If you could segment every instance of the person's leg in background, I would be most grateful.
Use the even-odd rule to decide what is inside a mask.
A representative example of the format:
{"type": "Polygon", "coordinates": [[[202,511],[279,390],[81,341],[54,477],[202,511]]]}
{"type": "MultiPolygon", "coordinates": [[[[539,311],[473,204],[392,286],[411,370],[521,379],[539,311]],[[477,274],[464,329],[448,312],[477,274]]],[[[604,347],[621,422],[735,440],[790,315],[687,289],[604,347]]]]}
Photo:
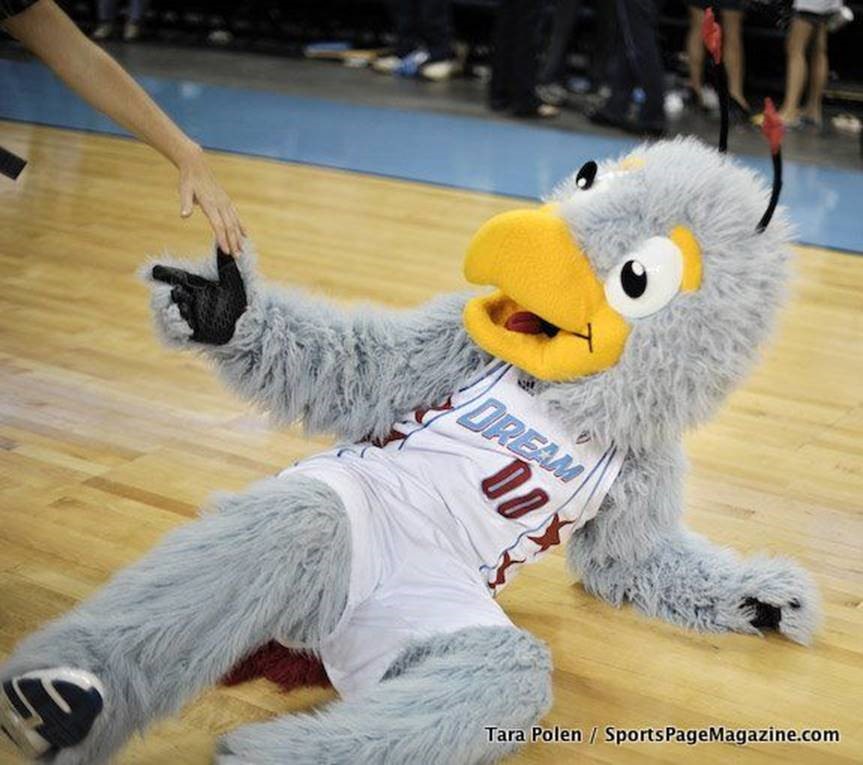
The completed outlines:
{"type": "Polygon", "coordinates": [[[403,58],[418,48],[421,43],[419,38],[420,0],[397,0],[396,6],[397,36],[395,54],[398,58],[403,58]]]}
{"type": "Polygon", "coordinates": [[[691,92],[693,105],[697,107],[703,107],[702,91],[704,71],[705,49],[702,34],[702,28],[704,17],[704,8],[697,5],[690,5],[688,9],[689,17],[689,28],[687,36],[687,54],[689,69],[688,87],[691,92]]]}
{"type": "Polygon", "coordinates": [[[613,53],[610,61],[608,75],[611,93],[609,97],[600,109],[591,115],[590,120],[597,124],[625,128],[635,82],[622,42],[618,33],[613,53]]]}
{"type": "Polygon", "coordinates": [[[133,41],[138,39],[140,35],[141,24],[149,6],[149,0],[131,0],[128,13],[126,24],[124,28],[123,39],[126,41],[133,41]]]}
{"type": "Polygon", "coordinates": [[[625,31],[629,37],[630,64],[636,79],[644,91],[645,99],[640,109],[637,128],[641,132],[652,134],[661,134],[665,128],[664,95],[664,74],[658,40],[658,23],[661,0],[626,0],[626,4],[629,8],[629,28],[625,31]]]}
{"type": "Polygon", "coordinates": [[[814,32],[811,50],[809,72],[809,87],[807,101],[803,113],[803,117],[817,127],[822,127],[822,102],[824,89],[828,80],[829,66],[827,46],[827,39],[828,33],[826,24],[821,23],[814,32]]]}
{"type": "Polygon", "coordinates": [[[612,93],[605,105],[590,118],[596,123],[617,126],[640,134],[659,136],[665,131],[664,97],[664,75],[657,41],[658,3],[653,0],[617,0],[619,35],[610,80],[612,93]],[[627,119],[633,88],[637,84],[642,87],[645,97],[636,123],[629,123],[627,119]]]}
{"type": "Polygon", "coordinates": [[[806,51],[811,38],[815,30],[815,26],[813,22],[804,18],[797,14],[792,20],[786,42],[787,63],[785,97],[779,114],[786,125],[793,125],[799,120],[799,106],[807,78],[807,72],[806,51]]]}
{"type": "Polygon", "coordinates": [[[514,33],[510,50],[511,56],[512,107],[514,115],[526,117],[549,117],[558,115],[558,110],[552,106],[541,102],[536,92],[541,34],[542,15],[544,8],[543,3],[532,0],[505,0],[505,4],[513,5],[514,10],[513,29],[514,33]]]}
{"type": "Polygon", "coordinates": [[[732,109],[746,117],[749,117],[750,107],[743,90],[744,70],[744,53],[742,37],[743,17],[743,10],[722,10],[721,21],[723,33],[723,57],[728,78],[728,88],[732,109]]]}
{"type": "Polygon", "coordinates": [[[566,92],[562,85],[566,72],[566,57],[577,17],[583,0],[557,0],[551,24],[551,36],[543,65],[538,80],[542,98],[548,103],[559,105],[565,101],[566,92]]]}
{"type": "Polygon", "coordinates": [[[555,107],[541,102],[536,93],[541,15],[543,10],[542,4],[536,0],[502,0],[499,6],[494,39],[493,68],[490,90],[490,104],[492,109],[499,110],[509,107],[516,116],[529,117],[553,117],[559,113],[555,107]]]}
{"type": "Polygon", "coordinates": [[[419,0],[393,0],[390,5],[395,18],[396,34],[396,44],[393,54],[377,58],[372,64],[372,70],[384,74],[393,74],[402,65],[402,60],[420,46],[419,33],[420,7],[419,0]]]}
{"type": "Polygon", "coordinates": [[[596,92],[608,84],[610,63],[612,58],[612,51],[617,34],[616,19],[616,4],[607,0],[597,0],[593,3],[594,9],[595,31],[590,67],[591,90],[596,92]]]}
{"type": "Polygon", "coordinates": [[[511,47],[513,43],[513,39],[517,33],[514,29],[512,5],[504,0],[497,9],[492,40],[492,73],[489,85],[489,107],[495,111],[502,111],[510,108],[512,101],[512,76],[511,72],[512,64],[511,47]]]}
{"type": "Polygon", "coordinates": [[[449,79],[457,70],[452,37],[452,10],[450,0],[420,0],[420,25],[423,37],[427,45],[429,56],[428,62],[421,67],[420,73],[423,78],[435,81],[449,79]]]}
{"type": "Polygon", "coordinates": [[[92,35],[94,40],[106,40],[114,34],[117,14],[117,0],[99,0],[97,4],[97,9],[98,23],[92,35]]]}

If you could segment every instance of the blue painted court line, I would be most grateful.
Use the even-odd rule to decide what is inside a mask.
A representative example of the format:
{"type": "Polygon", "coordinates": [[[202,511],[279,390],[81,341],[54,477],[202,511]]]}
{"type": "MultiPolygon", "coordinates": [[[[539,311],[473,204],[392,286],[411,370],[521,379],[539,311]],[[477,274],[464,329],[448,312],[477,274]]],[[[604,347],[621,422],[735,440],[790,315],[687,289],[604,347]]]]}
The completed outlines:
{"type": "MultiPolygon", "coordinates": [[[[168,79],[145,77],[140,82],[186,132],[208,148],[480,191],[539,199],[587,159],[618,155],[636,144],[632,141],[473,118],[376,107],[168,79]]],[[[850,251],[863,252],[863,217],[860,213],[860,199],[863,194],[863,172],[839,170],[786,161],[782,203],[789,208],[801,242],[850,251]]],[[[0,60],[0,118],[121,135],[125,132],[84,104],[41,64],[0,60]]],[[[739,157],[743,162],[770,177],[770,165],[765,148],[765,157],[739,157]]]]}

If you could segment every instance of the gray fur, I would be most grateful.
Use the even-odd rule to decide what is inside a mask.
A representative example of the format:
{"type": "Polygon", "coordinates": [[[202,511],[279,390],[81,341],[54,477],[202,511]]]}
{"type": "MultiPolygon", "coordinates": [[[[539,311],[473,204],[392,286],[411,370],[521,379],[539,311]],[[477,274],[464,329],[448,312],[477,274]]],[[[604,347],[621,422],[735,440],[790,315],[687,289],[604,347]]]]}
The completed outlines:
{"type": "MultiPolygon", "coordinates": [[[[641,453],[679,440],[685,430],[708,420],[757,360],[759,348],[771,331],[777,310],[784,297],[790,262],[790,229],[782,207],[763,234],[755,230],[770,194],[762,181],[750,170],[690,137],[641,147],[632,153],[645,159],[644,169],[614,178],[614,192],[604,193],[601,181],[588,191],[573,190],[573,183],[565,184],[555,195],[562,216],[589,257],[597,274],[602,280],[620,259],[650,236],[665,235],[677,224],[691,228],[703,251],[704,280],[699,291],[679,293],[665,309],[642,319],[630,320],[631,333],[619,362],[608,370],[567,383],[547,387],[543,395],[551,408],[575,429],[587,424],[601,440],[613,440],[641,453]]],[[[614,168],[610,160],[600,165],[600,174],[614,168]]]]}
{"type": "MultiPolygon", "coordinates": [[[[462,311],[467,295],[442,296],[415,310],[386,310],[366,305],[347,310],[300,292],[259,283],[251,254],[244,254],[238,261],[250,305],[237,324],[234,338],[226,346],[204,347],[189,341],[190,331],[170,298],[171,287],[153,281],[151,301],[158,334],[174,346],[190,346],[204,352],[214,363],[219,376],[242,397],[258,405],[278,422],[301,421],[308,432],[329,432],[349,441],[386,435],[395,421],[418,407],[439,402],[489,360],[489,356],[470,341],[462,326],[462,311]]],[[[212,257],[201,263],[161,260],[213,279],[214,269],[212,257]]]]}
{"type": "Polygon", "coordinates": [[[96,765],[106,761],[133,733],[143,730],[151,721],[175,712],[202,689],[211,686],[253,649],[278,635],[312,650],[334,627],[346,604],[350,563],[350,528],[341,501],[326,484],[304,477],[264,480],[240,495],[224,495],[204,517],[175,531],[141,561],[117,575],[97,595],[23,642],[0,672],[0,681],[33,669],[67,665],[93,672],[106,688],[106,709],[83,744],[60,751],[55,765],[96,765]]]}
{"type": "Polygon", "coordinates": [[[756,634],[760,631],[749,623],[755,613],[743,604],[751,597],[781,609],[780,632],[796,642],[809,644],[820,622],[820,598],[810,575],[793,561],[756,556],[742,561],[734,551],[717,547],[704,538],[686,530],[679,520],[682,514],[682,482],[685,465],[680,446],[647,454],[630,455],[597,516],[571,538],[567,551],[571,570],[580,577],[586,590],[616,606],[628,601],[645,613],[688,628],[705,631],[733,631],[756,634]]]}
{"type": "Polygon", "coordinates": [[[537,723],[551,706],[551,661],[547,647],[527,632],[509,627],[483,627],[437,636],[408,648],[380,684],[349,700],[334,703],[314,714],[293,715],[270,722],[241,727],[223,738],[218,749],[217,765],[329,765],[354,763],[361,765],[374,763],[444,765],[494,762],[517,747],[514,743],[489,743],[485,725],[524,730],[537,723]]]}
{"type": "MultiPolygon", "coordinates": [[[[781,210],[763,235],[754,232],[769,197],[764,184],[749,171],[689,138],[638,149],[646,166],[583,191],[568,181],[552,197],[601,279],[633,247],[680,224],[689,226],[702,247],[704,279],[699,291],[679,294],[658,313],[634,321],[622,356],[613,367],[582,379],[538,386],[541,401],[575,434],[586,430],[627,450],[624,466],[596,518],[572,536],[568,559],[588,590],[616,606],[628,600],[647,613],[696,630],[756,632],[750,597],[781,610],[780,632],[799,642],[809,642],[819,621],[818,594],[809,576],[793,562],[762,557],[742,560],[682,527],[683,432],[708,418],[756,361],[758,348],[769,333],[787,281],[790,229],[781,210]]],[[[63,765],[99,761],[137,727],[175,709],[255,644],[283,629],[312,649],[342,610],[350,554],[342,508],[323,485],[293,484],[282,498],[275,484],[267,482],[223,504],[225,511],[179,531],[151,556],[113,581],[102,594],[23,644],[1,676],[63,662],[94,671],[112,690],[106,711],[87,743],[56,758],[63,765]],[[315,560],[302,565],[297,557],[307,548],[315,560]],[[289,541],[318,541],[309,548],[289,541]]],[[[164,284],[151,283],[153,313],[159,335],[170,345],[202,351],[229,386],[276,418],[352,440],[386,434],[394,421],[415,408],[439,403],[490,358],[469,339],[460,320],[465,296],[443,296],[416,310],[343,309],[304,294],[261,283],[249,251],[238,260],[250,304],[228,345],[207,348],[194,343],[164,284]]],[[[519,631],[483,629],[434,638],[404,654],[382,682],[359,698],[330,705],[320,715],[301,715],[240,729],[224,739],[222,765],[322,762],[488,762],[507,751],[478,739],[483,724],[525,726],[538,719],[548,706],[548,659],[546,651],[519,631]]],[[[216,264],[210,259],[189,269],[213,279],[216,264]]]]}

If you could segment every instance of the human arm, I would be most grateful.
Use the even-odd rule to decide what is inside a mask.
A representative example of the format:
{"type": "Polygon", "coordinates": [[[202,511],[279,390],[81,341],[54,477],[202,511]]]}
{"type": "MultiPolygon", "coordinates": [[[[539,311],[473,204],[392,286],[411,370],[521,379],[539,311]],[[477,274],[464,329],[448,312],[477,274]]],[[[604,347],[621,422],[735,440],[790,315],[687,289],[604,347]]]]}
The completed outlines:
{"type": "Polygon", "coordinates": [[[182,217],[188,217],[192,213],[194,202],[199,205],[211,224],[220,247],[227,252],[239,253],[244,232],[233,203],[217,181],[200,146],[183,133],[135,81],[112,57],[88,39],[52,0],[39,0],[34,5],[2,22],[3,27],[48,66],[73,90],[95,108],[148,144],[176,166],[179,172],[179,185],[182,217]]]}

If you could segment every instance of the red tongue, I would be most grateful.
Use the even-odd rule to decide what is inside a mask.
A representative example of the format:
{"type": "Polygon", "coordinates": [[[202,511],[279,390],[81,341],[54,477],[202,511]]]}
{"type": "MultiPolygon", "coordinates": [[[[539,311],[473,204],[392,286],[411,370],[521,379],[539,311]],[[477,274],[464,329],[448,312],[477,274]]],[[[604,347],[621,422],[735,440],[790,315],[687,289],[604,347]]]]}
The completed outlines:
{"type": "Polygon", "coordinates": [[[527,311],[520,311],[511,315],[505,323],[505,329],[526,334],[539,334],[543,332],[542,319],[534,313],[527,311]]]}

